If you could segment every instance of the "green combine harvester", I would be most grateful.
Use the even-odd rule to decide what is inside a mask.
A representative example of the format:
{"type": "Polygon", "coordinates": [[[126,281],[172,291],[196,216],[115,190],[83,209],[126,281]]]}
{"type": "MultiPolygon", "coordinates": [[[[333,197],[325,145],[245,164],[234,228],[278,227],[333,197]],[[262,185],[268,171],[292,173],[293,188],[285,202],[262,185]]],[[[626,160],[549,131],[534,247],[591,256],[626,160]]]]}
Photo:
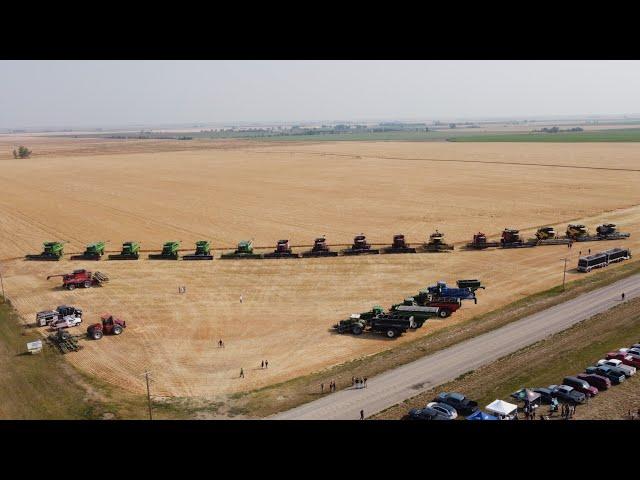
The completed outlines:
{"type": "Polygon", "coordinates": [[[43,245],[43,251],[41,254],[35,255],[34,254],[26,255],[26,260],[43,261],[59,261],[62,257],[64,253],[64,242],[44,242],[43,245]]]}
{"type": "Polygon", "coordinates": [[[211,247],[210,242],[205,240],[201,240],[196,242],[196,252],[192,255],[187,255],[183,256],[183,260],[213,260],[214,257],[211,253],[211,247]]]}
{"type": "Polygon", "coordinates": [[[237,248],[234,252],[230,253],[222,254],[220,259],[259,259],[263,258],[263,254],[257,254],[253,252],[253,244],[252,240],[238,242],[237,248]]]}
{"type": "Polygon", "coordinates": [[[99,241],[87,245],[84,253],[80,255],[75,255],[70,257],[71,260],[100,260],[104,254],[105,250],[105,241],[99,241]]]}
{"type": "Polygon", "coordinates": [[[140,245],[139,242],[129,241],[123,243],[122,250],[120,254],[110,254],[108,257],[109,260],[138,260],[139,256],[140,245]]]}
{"type": "Polygon", "coordinates": [[[180,241],[170,241],[163,244],[162,252],[159,254],[149,254],[148,257],[151,260],[178,260],[179,256],[180,241]]]}

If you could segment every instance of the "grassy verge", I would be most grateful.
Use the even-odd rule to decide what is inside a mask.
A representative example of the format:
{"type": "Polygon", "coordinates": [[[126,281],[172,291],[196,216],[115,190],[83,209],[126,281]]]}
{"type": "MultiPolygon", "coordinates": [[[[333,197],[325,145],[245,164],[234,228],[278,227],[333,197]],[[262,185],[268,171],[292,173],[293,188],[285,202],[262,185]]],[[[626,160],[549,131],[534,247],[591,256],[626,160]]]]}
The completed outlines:
{"type": "Polygon", "coordinates": [[[640,272],[640,261],[622,264],[608,270],[568,283],[564,292],[561,285],[535,294],[488,313],[471,318],[463,322],[439,330],[396,347],[370,356],[362,357],[340,365],[305,376],[249,392],[236,394],[228,398],[227,404],[234,412],[254,417],[264,417],[302,404],[320,398],[320,383],[328,384],[331,379],[335,381],[339,389],[351,386],[351,376],[365,376],[370,377],[468,339],[498,328],[524,317],[568,300],[586,292],[611,283],[620,279],[640,272]]]}
{"type": "MultiPolygon", "coordinates": [[[[513,402],[509,395],[520,388],[546,387],[551,384],[560,384],[565,376],[583,372],[586,367],[594,364],[608,352],[638,341],[640,337],[640,299],[634,299],[577,324],[544,340],[518,351],[435,389],[430,390],[375,415],[374,419],[399,419],[412,408],[422,407],[442,391],[458,391],[478,401],[481,408],[498,398],[513,402]]],[[[620,419],[630,409],[637,411],[640,395],[640,374],[629,379],[620,386],[615,386],[590,400],[587,405],[579,407],[576,418],[589,419],[620,419]]]]}
{"type": "Polygon", "coordinates": [[[640,141],[640,129],[611,129],[607,130],[575,132],[541,133],[516,133],[494,134],[460,136],[448,138],[449,141],[458,142],[560,142],[564,143],[569,142],[573,143],[586,142],[636,142],[640,141]]]}

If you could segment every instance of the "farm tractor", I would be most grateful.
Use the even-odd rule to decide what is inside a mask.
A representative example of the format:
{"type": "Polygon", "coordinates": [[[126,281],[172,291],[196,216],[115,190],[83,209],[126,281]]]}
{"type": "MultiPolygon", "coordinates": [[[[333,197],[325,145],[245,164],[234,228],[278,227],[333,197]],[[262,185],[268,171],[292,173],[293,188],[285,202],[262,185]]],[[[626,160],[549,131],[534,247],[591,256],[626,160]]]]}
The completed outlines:
{"type": "Polygon", "coordinates": [[[149,254],[148,257],[151,260],[178,260],[179,256],[180,241],[168,241],[163,244],[162,252],[159,254],[149,254]]]}
{"type": "Polygon", "coordinates": [[[201,240],[196,242],[196,249],[194,255],[184,255],[182,260],[213,260],[214,257],[211,253],[211,247],[210,242],[205,240],[201,240]]]}
{"type": "Polygon", "coordinates": [[[99,241],[87,245],[83,254],[78,255],[74,255],[69,258],[72,260],[100,260],[104,254],[105,250],[105,241],[99,241]]]}
{"type": "Polygon", "coordinates": [[[26,260],[43,261],[59,261],[62,257],[64,253],[64,242],[59,242],[56,241],[52,242],[47,242],[43,243],[43,252],[40,254],[31,254],[25,256],[26,260]]]}
{"type": "Polygon", "coordinates": [[[120,335],[126,327],[126,321],[113,317],[113,315],[108,314],[101,317],[101,323],[96,323],[87,327],[87,333],[89,337],[95,340],[100,340],[105,334],[110,335],[120,335]]]}
{"type": "Polygon", "coordinates": [[[89,288],[95,285],[101,286],[105,283],[109,281],[109,276],[97,271],[94,273],[84,269],[75,270],[70,274],[59,274],[47,276],[47,280],[56,277],[62,277],[62,287],[72,291],[77,287],[89,288]]]}
{"type": "Polygon", "coordinates": [[[331,257],[338,256],[338,252],[332,252],[326,242],[325,236],[314,239],[314,244],[311,250],[303,253],[302,254],[303,257],[331,257]]]}
{"type": "Polygon", "coordinates": [[[411,246],[405,242],[405,236],[401,234],[398,234],[393,236],[393,244],[389,247],[383,248],[383,253],[389,254],[398,253],[416,253],[416,248],[410,247],[411,246]]]}
{"type": "Polygon", "coordinates": [[[354,237],[353,245],[350,248],[342,250],[343,255],[350,255],[373,254],[379,254],[379,249],[372,249],[370,244],[366,243],[366,238],[364,234],[361,234],[354,237]]]}
{"type": "Polygon", "coordinates": [[[424,250],[428,252],[438,252],[445,251],[443,252],[454,250],[454,246],[446,243],[444,240],[444,233],[439,232],[436,228],[436,231],[430,235],[428,243],[425,243],[423,246],[424,250]]]}
{"type": "Polygon", "coordinates": [[[349,319],[343,320],[333,326],[337,333],[351,333],[355,335],[359,335],[365,332],[376,332],[385,334],[389,338],[396,338],[409,329],[413,329],[417,328],[413,315],[407,318],[394,312],[387,313],[379,306],[375,306],[371,311],[360,314],[352,314],[349,319]]]}
{"type": "Polygon", "coordinates": [[[237,248],[234,252],[226,253],[221,255],[221,259],[260,259],[264,256],[261,254],[254,253],[253,248],[253,240],[247,240],[239,242],[237,248]]]}
{"type": "Polygon", "coordinates": [[[121,253],[119,254],[110,254],[108,257],[109,260],[138,260],[139,256],[140,245],[139,242],[129,241],[123,243],[121,253]]]}
{"type": "Polygon", "coordinates": [[[296,253],[293,253],[289,244],[289,240],[280,240],[277,242],[276,249],[271,253],[264,254],[263,258],[299,258],[300,255],[296,253]]]}
{"type": "Polygon", "coordinates": [[[427,287],[427,293],[432,295],[431,299],[444,298],[455,298],[461,300],[473,300],[477,305],[476,290],[485,288],[480,281],[475,279],[473,280],[458,280],[457,283],[458,288],[449,287],[444,281],[439,281],[433,286],[427,287]]]}

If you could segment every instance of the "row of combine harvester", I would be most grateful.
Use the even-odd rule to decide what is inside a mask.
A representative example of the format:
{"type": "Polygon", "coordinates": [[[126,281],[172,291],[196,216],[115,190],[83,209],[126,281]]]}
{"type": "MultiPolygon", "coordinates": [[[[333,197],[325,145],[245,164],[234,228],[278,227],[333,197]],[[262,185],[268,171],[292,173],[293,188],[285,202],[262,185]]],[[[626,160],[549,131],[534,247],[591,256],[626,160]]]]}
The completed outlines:
{"type": "Polygon", "coordinates": [[[502,233],[499,241],[488,241],[486,235],[480,232],[474,235],[472,241],[466,245],[466,249],[507,248],[522,248],[533,247],[541,245],[555,245],[570,244],[574,242],[602,241],[607,240],[618,240],[630,237],[629,233],[618,232],[616,225],[612,223],[607,223],[597,226],[595,235],[591,234],[585,225],[579,224],[569,224],[567,228],[564,236],[558,236],[556,230],[552,227],[544,227],[538,228],[534,238],[524,240],[520,235],[518,230],[509,228],[505,228],[502,233]]]}
{"type": "Polygon", "coordinates": [[[365,333],[379,333],[384,335],[388,338],[396,338],[409,330],[421,328],[426,321],[431,318],[445,319],[458,310],[464,300],[472,300],[477,303],[476,290],[485,288],[478,279],[457,280],[457,288],[449,287],[445,282],[441,281],[420,291],[412,297],[407,298],[401,303],[392,305],[387,313],[378,305],[374,306],[370,311],[352,315],[347,319],[341,321],[333,326],[333,330],[340,334],[347,333],[358,335],[365,333]]]}
{"type": "MultiPolygon", "coordinates": [[[[368,243],[365,235],[361,234],[355,237],[352,245],[339,251],[332,251],[327,243],[325,236],[316,238],[310,250],[301,253],[293,252],[288,240],[279,240],[274,250],[269,253],[255,253],[252,239],[239,242],[235,251],[221,254],[220,259],[267,259],[290,258],[328,257],[357,255],[415,253],[422,252],[446,252],[451,251],[455,248],[444,241],[444,234],[436,230],[429,238],[427,242],[417,246],[412,246],[407,243],[403,234],[394,235],[392,245],[381,248],[372,248],[377,245],[368,243]]],[[[180,256],[180,241],[174,241],[164,242],[161,253],[150,253],[147,257],[151,260],[209,260],[214,259],[210,242],[206,240],[197,241],[194,254],[180,256]]],[[[64,242],[44,242],[42,254],[25,256],[27,260],[58,261],[64,257],[64,242]]],[[[105,241],[89,243],[82,254],[72,255],[70,260],[99,260],[105,255],[105,241]]],[[[120,254],[108,254],[108,260],[138,260],[141,252],[139,242],[130,241],[123,243],[120,254]]]]}

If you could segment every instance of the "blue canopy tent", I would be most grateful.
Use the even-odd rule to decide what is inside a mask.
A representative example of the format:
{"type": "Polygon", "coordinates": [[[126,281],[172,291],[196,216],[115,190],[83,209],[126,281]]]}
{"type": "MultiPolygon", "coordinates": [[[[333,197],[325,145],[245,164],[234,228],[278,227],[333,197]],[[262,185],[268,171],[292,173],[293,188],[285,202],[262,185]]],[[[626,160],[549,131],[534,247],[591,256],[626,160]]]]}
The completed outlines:
{"type": "Polygon", "coordinates": [[[478,410],[471,415],[465,418],[468,420],[498,420],[498,418],[492,415],[486,413],[480,410],[478,410]]]}

